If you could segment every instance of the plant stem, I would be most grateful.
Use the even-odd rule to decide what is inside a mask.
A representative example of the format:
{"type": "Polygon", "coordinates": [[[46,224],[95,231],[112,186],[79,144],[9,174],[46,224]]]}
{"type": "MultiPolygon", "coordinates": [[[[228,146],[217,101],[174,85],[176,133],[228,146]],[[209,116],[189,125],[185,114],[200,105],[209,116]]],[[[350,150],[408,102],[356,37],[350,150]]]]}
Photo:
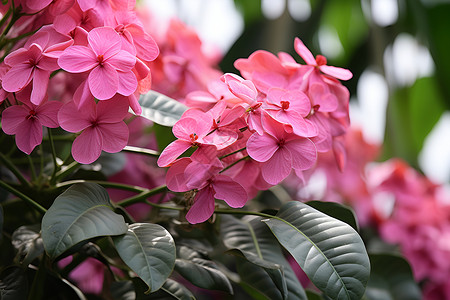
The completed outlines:
{"type": "Polygon", "coordinates": [[[140,154],[147,155],[155,157],[159,156],[161,154],[157,151],[153,150],[139,147],[130,146],[126,146],[123,150],[123,151],[132,153],[136,153],[140,154]]]}
{"type": "Polygon", "coordinates": [[[3,153],[0,153],[0,161],[14,174],[21,184],[26,186],[29,187],[31,186],[29,182],[15,166],[3,153]]]}
{"type": "Polygon", "coordinates": [[[41,213],[44,214],[47,210],[39,204],[29,197],[16,189],[5,182],[1,180],[0,181],[0,187],[1,187],[13,194],[21,199],[25,201],[41,213]]]}
{"type": "Polygon", "coordinates": [[[29,163],[31,175],[32,181],[34,181],[38,178],[37,177],[33,161],[32,160],[30,155],[27,155],[27,158],[29,163]]]}
{"type": "Polygon", "coordinates": [[[129,206],[129,205],[141,202],[151,196],[167,191],[167,186],[164,185],[150,190],[146,190],[137,195],[123,200],[117,203],[117,205],[124,207],[129,206]]]}
{"type": "Polygon", "coordinates": [[[249,158],[248,154],[247,156],[241,158],[232,163],[219,172],[220,173],[222,173],[229,169],[238,163],[249,158]]]}
{"type": "Polygon", "coordinates": [[[59,166],[57,162],[56,152],[53,139],[53,136],[50,128],[47,128],[48,136],[51,149],[53,163],[54,167],[51,177],[50,184],[53,186],[56,180],[56,174],[59,168],[59,166]]]}
{"type": "Polygon", "coordinates": [[[143,192],[149,191],[148,189],[137,186],[133,186],[119,183],[105,181],[85,180],[69,180],[71,181],[67,181],[56,184],[56,187],[59,188],[74,185],[72,184],[83,183],[95,183],[100,185],[106,188],[113,188],[123,190],[140,193],[143,192]]]}
{"type": "Polygon", "coordinates": [[[63,169],[62,169],[57,172],[56,173],[54,177],[55,178],[54,181],[55,182],[60,179],[63,178],[72,172],[77,168],[79,167],[79,163],[75,161],[68,165],[63,169]]]}
{"type": "Polygon", "coordinates": [[[242,151],[246,150],[246,147],[244,147],[242,148],[227,154],[220,157],[218,158],[221,159],[222,159],[235,154],[242,151]]]}

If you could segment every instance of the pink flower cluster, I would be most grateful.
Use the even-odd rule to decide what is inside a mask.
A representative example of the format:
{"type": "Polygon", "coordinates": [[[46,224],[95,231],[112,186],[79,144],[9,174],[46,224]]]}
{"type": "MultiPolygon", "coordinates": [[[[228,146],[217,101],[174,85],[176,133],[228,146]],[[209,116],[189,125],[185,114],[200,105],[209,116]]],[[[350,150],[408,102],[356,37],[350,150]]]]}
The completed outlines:
{"type": "Polygon", "coordinates": [[[375,208],[378,213],[378,226],[381,237],[388,242],[399,245],[401,252],[411,264],[415,278],[419,282],[424,282],[424,298],[429,300],[446,299],[450,298],[450,284],[448,280],[450,272],[450,193],[442,187],[431,182],[424,176],[420,174],[403,161],[396,159],[392,159],[370,170],[369,175],[369,184],[372,188],[374,197],[378,203],[375,208]],[[393,207],[388,215],[382,208],[387,206],[393,207]]]}
{"type": "MultiPolygon", "coordinates": [[[[399,159],[393,159],[380,163],[374,163],[380,151],[380,146],[367,143],[364,139],[361,131],[355,128],[351,128],[345,137],[345,143],[348,159],[343,172],[338,172],[331,152],[319,155],[318,164],[312,172],[311,178],[317,179],[316,175],[321,174],[325,175],[326,181],[325,191],[320,198],[317,193],[311,197],[315,200],[332,201],[342,203],[350,206],[355,210],[359,224],[363,227],[371,227],[377,229],[381,238],[386,242],[393,245],[397,245],[400,252],[409,262],[412,268],[413,274],[417,282],[423,282],[424,300],[450,299],[450,285],[448,279],[450,275],[450,192],[443,186],[434,184],[426,177],[415,170],[405,162],[399,159]]],[[[307,199],[305,191],[295,191],[294,184],[287,184],[288,189],[307,199]]]]}
{"type": "Polygon", "coordinates": [[[168,188],[176,192],[193,191],[190,199],[192,206],[186,216],[190,223],[205,222],[213,213],[215,204],[214,199],[224,200],[230,207],[243,207],[249,197],[253,197],[258,191],[279,183],[287,177],[293,170],[298,177],[303,178],[303,172],[313,167],[316,162],[317,151],[335,150],[338,163],[342,166],[344,162],[344,156],[339,145],[339,138],[345,133],[349,123],[348,108],[349,92],[337,79],[348,80],[353,76],[348,70],[327,66],[324,56],[319,56],[315,59],[298,37],[295,41],[295,49],[307,64],[299,64],[286,53],[281,53],[277,56],[265,51],[257,51],[247,59],[238,59],[235,64],[245,78],[232,74],[225,74],[218,80],[208,86],[208,91],[193,91],[186,96],[186,103],[193,105],[173,127],[173,133],[177,139],[165,148],[158,160],[158,167],[170,167],[166,179],[168,188]],[[179,157],[189,149],[194,149],[192,155],[179,157]]]}
{"type": "MultiPolygon", "coordinates": [[[[130,106],[136,114],[140,114],[142,110],[138,102],[139,95],[150,90],[151,78],[149,63],[159,55],[158,45],[146,31],[134,12],[134,1],[122,0],[109,1],[61,0],[47,1],[23,0],[14,2],[16,13],[23,13],[9,34],[11,38],[37,29],[24,43],[17,44],[0,65],[1,95],[0,101],[7,99],[7,107],[2,113],[2,128],[5,133],[15,135],[18,148],[29,155],[42,141],[43,132],[42,126],[55,128],[59,126],[68,132],[79,133],[72,146],[72,154],[75,160],[82,163],[91,163],[99,157],[102,150],[108,152],[118,152],[126,146],[128,139],[128,128],[123,121],[130,106]],[[61,89],[74,91],[64,99],[54,96],[62,94],[53,85],[57,86],[61,81],[61,70],[66,72],[61,89]],[[48,101],[54,97],[58,101],[48,101]]],[[[0,7],[3,13],[14,8],[8,4],[0,7]]]]}

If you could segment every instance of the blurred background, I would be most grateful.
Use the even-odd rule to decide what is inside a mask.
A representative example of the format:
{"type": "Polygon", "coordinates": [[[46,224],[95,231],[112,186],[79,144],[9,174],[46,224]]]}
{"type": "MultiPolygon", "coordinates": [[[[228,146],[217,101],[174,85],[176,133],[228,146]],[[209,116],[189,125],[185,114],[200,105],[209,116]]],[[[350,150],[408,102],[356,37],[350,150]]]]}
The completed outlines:
{"type": "Polygon", "coordinates": [[[450,0],[343,0],[337,1],[313,0],[143,0],[139,4],[147,6],[162,28],[170,18],[176,17],[194,29],[198,33],[206,48],[220,51],[223,57],[220,67],[222,71],[238,73],[232,63],[238,58],[246,58],[254,51],[262,49],[275,53],[282,51],[290,53],[299,62],[303,61],[294,51],[293,42],[295,37],[300,37],[314,55],[321,54],[327,57],[328,64],[350,69],[355,76],[344,84],[349,88],[351,95],[351,105],[350,109],[352,125],[362,129],[364,137],[368,142],[382,145],[383,149],[379,160],[384,161],[392,157],[399,157],[424,174],[434,183],[448,185],[450,181],[450,60],[450,0]]]}

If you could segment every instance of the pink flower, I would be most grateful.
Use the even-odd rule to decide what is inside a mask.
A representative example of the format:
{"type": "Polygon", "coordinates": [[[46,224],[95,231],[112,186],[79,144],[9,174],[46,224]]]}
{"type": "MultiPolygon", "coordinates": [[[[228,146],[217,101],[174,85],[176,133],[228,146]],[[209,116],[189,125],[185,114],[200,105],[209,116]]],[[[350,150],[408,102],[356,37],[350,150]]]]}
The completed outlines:
{"type": "Polygon", "coordinates": [[[172,132],[178,139],[174,141],[165,148],[159,157],[157,163],[159,167],[166,167],[175,161],[175,159],[187,150],[192,147],[200,146],[208,143],[205,143],[204,139],[211,129],[212,123],[212,118],[205,114],[202,115],[196,114],[197,119],[189,117],[182,117],[173,127],[172,132]]]}
{"type": "Polygon", "coordinates": [[[254,133],[247,142],[247,151],[250,157],[259,162],[263,163],[261,169],[263,178],[270,184],[276,185],[288,176],[293,168],[297,170],[305,170],[311,168],[315,163],[317,154],[315,146],[309,139],[285,132],[284,125],[279,123],[270,117],[266,117],[264,127],[266,131],[261,135],[254,133]]]}
{"type": "Polygon", "coordinates": [[[244,206],[248,198],[245,189],[238,183],[229,177],[218,173],[221,168],[221,162],[217,159],[210,164],[204,164],[194,161],[189,158],[182,158],[172,165],[167,174],[166,181],[169,189],[176,192],[186,192],[194,189],[198,190],[194,196],[193,203],[188,212],[185,218],[192,224],[201,223],[209,219],[213,215],[215,204],[215,199],[224,200],[230,207],[239,208],[244,206]]]}
{"type": "Polygon", "coordinates": [[[93,162],[100,156],[102,150],[111,153],[119,152],[127,145],[129,132],[127,126],[123,121],[128,111],[128,101],[124,101],[123,96],[118,95],[108,101],[101,101],[96,105],[94,100],[87,103],[82,110],[78,110],[74,102],[69,102],[62,107],[58,115],[58,119],[62,128],[67,131],[76,133],[82,131],[80,135],[74,141],[72,147],[72,155],[75,160],[86,165],[93,162]]]}
{"type": "Polygon", "coordinates": [[[11,135],[15,135],[16,144],[19,149],[29,155],[37,145],[41,144],[43,135],[43,131],[42,126],[53,128],[58,127],[57,115],[58,111],[61,107],[61,102],[51,101],[37,105],[33,104],[30,102],[24,102],[23,105],[17,105],[11,106],[5,109],[2,114],[2,118],[1,122],[3,131],[7,134],[11,135]]]}
{"type": "Polygon", "coordinates": [[[30,100],[34,104],[38,105],[44,101],[47,90],[50,74],[60,68],[57,64],[57,58],[61,52],[73,42],[68,37],[58,33],[50,26],[45,26],[31,37],[24,46],[6,56],[4,62],[11,67],[2,78],[2,85],[3,89],[9,92],[16,92],[21,90],[33,81],[33,87],[30,100]]]}
{"type": "Polygon", "coordinates": [[[299,91],[289,91],[277,88],[271,88],[268,92],[266,100],[266,105],[264,105],[265,110],[275,119],[281,123],[290,125],[293,129],[293,132],[297,135],[305,137],[312,137],[317,135],[318,131],[315,125],[309,120],[304,118],[309,115],[311,108],[310,100],[305,94],[299,91]]]}
{"type": "Polygon", "coordinates": [[[110,99],[117,93],[127,96],[131,95],[137,89],[137,80],[132,70],[136,62],[136,57],[124,50],[121,50],[121,40],[117,32],[112,27],[102,27],[91,30],[88,34],[88,46],[81,46],[77,45],[67,48],[59,58],[58,63],[62,69],[72,73],[90,72],[87,80],[89,89],[93,96],[100,100],[110,99]]]}
{"type": "Polygon", "coordinates": [[[349,70],[337,67],[330,66],[326,65],[327,61],[325,57],[321,55],[317,55],[315,59],[310,51],[299,38],[295,38],[294,45],[296,52],[301,56],[308,66],[312,66],[324,73],[332,77],[343,80],[347,80],[351,79],[353,75],[349,70]]]}

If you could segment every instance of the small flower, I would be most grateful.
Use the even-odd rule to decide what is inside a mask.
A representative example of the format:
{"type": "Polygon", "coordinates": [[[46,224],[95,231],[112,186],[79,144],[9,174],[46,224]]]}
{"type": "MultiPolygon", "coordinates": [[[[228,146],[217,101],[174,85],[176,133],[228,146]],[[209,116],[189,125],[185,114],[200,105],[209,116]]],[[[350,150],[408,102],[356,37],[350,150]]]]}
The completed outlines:
{"type": "Polygon", "coordinates": [[[79,111],[73,101],[66,104],[62,107],[58,115],[58,119],[62,128],[67,131],[75,133],[82,131],[73,143],[71,152],[74,159],[80,163],[87,164],[91,163],[98,159],[102,150],[111,153],[115,153],[120,151],[127,145],[129,133],[127,125],[123,121],[128,111],[128,102],[123,100],[123,96],[119,95],[108,101],[101,101],[96,105],[94,100],[90,102],[79,111]]]}
{"type": "Polygon", "coordinates": [[[93,96],[100,100],[110,99],[117,93],[128,96],[135,92],[138,85],[136,77],[132,71],[137,58],[125,50],[121,50],[121,39],[117,32],[111,27],[101,27],[91,30],[88,34],[88,46],[75,45],[68,48],[64,51],[58,60],[58,63],[61,68],[72,73],[77,73],[90,72],[87,80],[89,89],[93,96]]]}
{"type": "Polygon", "coordinates": [[[3,131],[7,134],[11,135],[15,135],[15,140],[18,148],[27,154],[30,154],[37,145],[41,144],[43,135],[43,131],[42,126],[53,128],[58,127],[57,114],[62,105],[60,102],[54,101],[45,102],[39,105],[36,105],[26,100],[22,105],[14,105],[7,108],[3,111],[1,122],[3,131]]]}

